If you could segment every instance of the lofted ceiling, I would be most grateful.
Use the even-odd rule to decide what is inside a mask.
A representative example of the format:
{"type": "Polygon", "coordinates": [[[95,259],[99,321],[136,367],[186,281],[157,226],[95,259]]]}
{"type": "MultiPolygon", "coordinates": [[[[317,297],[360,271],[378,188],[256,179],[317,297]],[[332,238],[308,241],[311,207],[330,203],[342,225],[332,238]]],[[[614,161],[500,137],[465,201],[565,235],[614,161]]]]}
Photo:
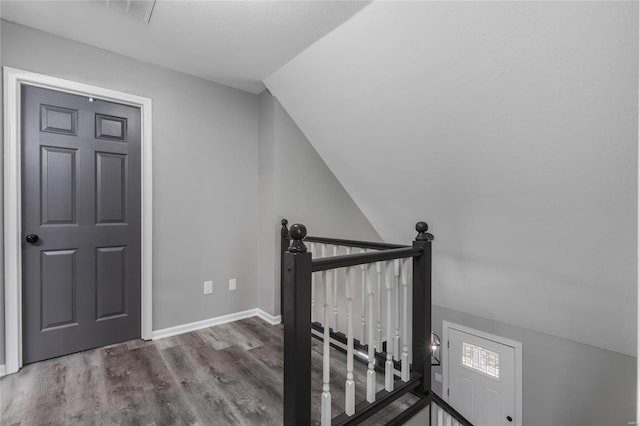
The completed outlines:
{"type": "Polygon", "coordinates": [[[422,218],[428,221],[434,234],[434,304],[630,355],[636,354],[637,285],[636,281],[638,74],[638,2],[374,2],[265,80],[266,86],[280,101],[385,241],[409,242],[415,235],[411,225],[422,218]]]}
{"type": "Polygon", "coordinates": [[[111,7],[106,7],[106,1],[46,1],[2,0],[2,18],[67,38],[99,47],[120,54],[258,94],[265,88],[261,81],[311,44],[338,26],[369,3],[365,1],[179,1],[157,0],[149,23],[124,14],[117,1],[113,0],[111,7]]]}

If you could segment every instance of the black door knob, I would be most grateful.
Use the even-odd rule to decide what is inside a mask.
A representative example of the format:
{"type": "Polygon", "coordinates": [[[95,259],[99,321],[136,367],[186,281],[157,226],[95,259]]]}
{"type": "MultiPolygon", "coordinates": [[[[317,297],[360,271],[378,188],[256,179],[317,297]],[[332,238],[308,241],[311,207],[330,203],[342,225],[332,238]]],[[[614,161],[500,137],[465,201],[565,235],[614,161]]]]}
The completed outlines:
{"type": "Polygon", "coordinates": [[[39,239],[38,235],[32,234],[30,234],[25,237],[27,238],[25,238],[27,242],[32,244],[37,242],[39,239]]]}
{"type": "Polygon", "coordinates": [[[511,416],[507,416],[507,420],[510,422],[514,421],[513,420],[511,416]]]}

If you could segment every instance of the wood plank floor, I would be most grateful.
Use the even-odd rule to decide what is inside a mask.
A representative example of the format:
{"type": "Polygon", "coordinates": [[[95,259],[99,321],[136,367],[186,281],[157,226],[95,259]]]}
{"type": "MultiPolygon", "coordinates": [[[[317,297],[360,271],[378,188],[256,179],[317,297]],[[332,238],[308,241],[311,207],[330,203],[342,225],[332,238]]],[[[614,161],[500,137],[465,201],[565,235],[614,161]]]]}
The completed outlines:
{"type": "MultiPolygon", "coordinates": [[[[254,316],[248,319],[150,342],[137,340],[79,353],[25,366],[19,373],[0,379],[0,425],[50,425],[282,425],[283,339],[282,326],[272,326],[254,316]]],[[[332,350],[332,370],[333,416],[339,414],[344,409],[344,384],[346,376],[346,357],[340,351],[332,350]]],[[[321,389],[322,343],[312,339],[312,383],[313,419],[319,419],[319,404],[321,389]]],[[[370,425],[383,425],[415,401],[415,397],[407,395],[364,423],[370,425]]],[[[356,400],[364,400],[366,365],[356,362],[356,400]]],[[[383,387],[382,375],[378,374],[378,389],[383,387]]]]}

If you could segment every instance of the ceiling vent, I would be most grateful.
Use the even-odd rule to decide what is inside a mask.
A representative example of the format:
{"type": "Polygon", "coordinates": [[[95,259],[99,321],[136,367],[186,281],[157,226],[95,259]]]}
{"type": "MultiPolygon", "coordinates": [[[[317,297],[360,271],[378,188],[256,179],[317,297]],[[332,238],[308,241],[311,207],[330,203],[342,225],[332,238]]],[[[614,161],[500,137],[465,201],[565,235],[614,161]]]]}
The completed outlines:
{"type": "Polygon", "coordinates": [[[97,0],[107,7],[121,12],[127,15],[148,23],[150,22],[151,17],[156,1],[157,0],[97,0]]]}

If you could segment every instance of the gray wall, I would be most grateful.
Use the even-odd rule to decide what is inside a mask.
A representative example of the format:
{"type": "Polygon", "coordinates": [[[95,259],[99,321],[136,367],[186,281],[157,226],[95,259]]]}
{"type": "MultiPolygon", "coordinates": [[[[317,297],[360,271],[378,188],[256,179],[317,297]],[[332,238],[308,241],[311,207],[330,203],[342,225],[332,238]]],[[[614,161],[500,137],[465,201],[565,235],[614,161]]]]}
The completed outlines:
{"type": "MultiPolygon", "coordinates": [[[[635,419],[636,387],[636,358],[618,353],[563,339],[437,306],[435,306],[432,315],[434,332],[443,337],[442,328],[444,320],[514,340],[522,343],[523,359],[523,426],[580,426],[626,425],[635,419]]],[[[432,369],[433,388],[440,395],[444,395],[441,383],[435,381],[435,372],[442,374],[442,366],[432,369]]]]}
{"type": "Polygon", "coordinates": [[[153,100],[153,193],[154,197],[153,326],[155,330],[235,312],[256,307],[258,179],[258,96],[142,62],[5,21],[2,25],[2,65],[14,67],[148,97],[153,100]],[[214,293],[210,296],[203,296],[203,280],[214,280],[214,293]],[[229,278],[237,278],[238,291],[228,292],[229,278]]]}
{"type": "Polygon", "coordinates": [[[281,104],[276,99],[275,108],[275,137],[276,187],[277,213],[289,219],[291,224],[298,222],[306,224],[310,235],[356,239],[372,241],[383,241],[355,203],[281,104]]]}
{"type": "Polygon", "coordinates": [[[260,180],[260,234],[258,268],[259,283],[258,290],[258,307],[272,314],[280,314],[279,230],[281,218],[288,218],[289,224],[304,223],[310,235],[327,236],[375,241],[380,241],[380,237],[358,207],[275,97],[265,90],[260,96],[260,156],[259,160],[260,180]]]}
{"type": "Polygon", "coordinates": [[[275,181],[276,177],[275,148],[275,100],[267,91],[263,91],[259,97],[259,125],[260,134],[258,167],[259,171],[259,227],[260,231],[258,243],[258,280],[260,284],[257,289],[257,307],[272,315],[279,315],[279,268],[276,264],[279,260],[280,228],[279,223],[281,218],[278,217],[276,207],[276,190],[275,181]]]}

